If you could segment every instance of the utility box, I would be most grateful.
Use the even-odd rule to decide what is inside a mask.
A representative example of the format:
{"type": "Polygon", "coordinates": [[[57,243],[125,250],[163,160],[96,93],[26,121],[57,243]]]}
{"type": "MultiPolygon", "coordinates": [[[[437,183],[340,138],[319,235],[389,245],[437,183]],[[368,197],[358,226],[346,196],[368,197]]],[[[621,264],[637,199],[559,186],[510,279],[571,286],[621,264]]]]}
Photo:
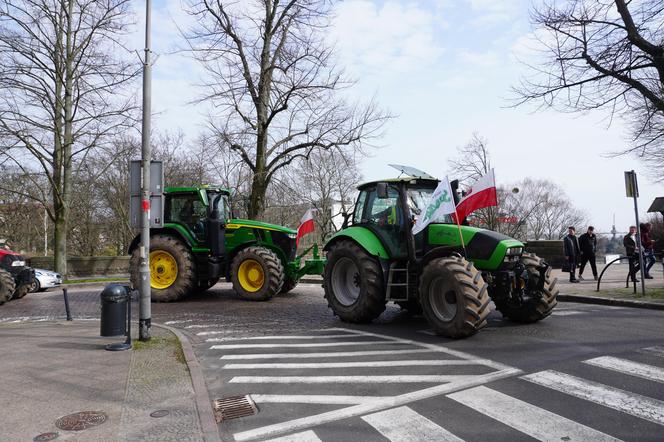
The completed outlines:
{"type": "MultiPolygon", "coordinates": [[[[163,165],[161,161],[151,161],[150,172],[150,228],[157,228],[163,227],[164,200],[163,191],[163,165]]],[[[142,197],[141,193],[142,173],[141,160],[132,160],[130,167],[130,221],[132,228],[140,228],[142,216],[142,197]]]]}

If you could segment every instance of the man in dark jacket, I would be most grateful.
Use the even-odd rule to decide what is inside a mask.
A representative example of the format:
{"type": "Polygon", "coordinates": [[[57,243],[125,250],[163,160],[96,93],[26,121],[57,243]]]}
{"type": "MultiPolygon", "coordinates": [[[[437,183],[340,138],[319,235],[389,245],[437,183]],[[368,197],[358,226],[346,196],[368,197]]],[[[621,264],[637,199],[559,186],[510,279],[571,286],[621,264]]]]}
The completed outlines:
{"type": "Polygon", "coordinates": [[[589,226],[586,233],[582,234],[578,239],[581,255],[579,274],[579,280],[583,280],[582,274],[583,274],[586,264],[589,263],[595,280],[597,280],[598,276],[596,264],[596,259],[597,239],[594,233],[594,226],[589,226]]]}
{"type": "Polygon", "coordinates": [[[579,244],[578,239],[575,235],[575,228],[571,225],[568,229],[568,235],[564,237],[563,241],[565,258],[570,266],[570,282],[574,283],[578,283],[579,281],[575,276],[576,268],[578,260],[580,253],[580,248],[579,244]]]}
{"type": "Polygon", "coordinates": [[[629,267],[629,276],[633,282],[639,282],[636,278],[636,272],[638,271],[638,267],[637,263],[639,262],[638,249],[639,240],[638,239],[636,226],[630,226],[629,232],[623,239],[623,244],[625,248],[628,259],[629,267]]]}
{"type": "Polygon", "coordinates": [[[650,275],[650,270],[653,266],[655,264],[656,260],[654,253],[654,242],[651,235],[651,223],[640,223],[641,243],[642,248],[643,246],[644,264],[645,268],[644,277],[647,279],[653,279],[653,276],[650,275]]]}

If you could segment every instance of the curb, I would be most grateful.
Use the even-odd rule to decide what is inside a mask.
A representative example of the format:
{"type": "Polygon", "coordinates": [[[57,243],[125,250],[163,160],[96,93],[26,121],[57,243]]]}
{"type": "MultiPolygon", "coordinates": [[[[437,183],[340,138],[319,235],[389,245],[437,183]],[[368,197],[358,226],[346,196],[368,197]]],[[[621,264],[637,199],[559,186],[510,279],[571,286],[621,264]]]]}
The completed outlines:
{"type": "Polygon", "coordinates": [[[180,331],[174,328],[161,324],[153,323],[152,325],[168,330],[177,336],[182,346],[184,355],[190,374],[194,391],[195,401],[204,442],[221,442],[217,424],[212,409],[212,404],[202,371],[201,367],[196,357],[189,339],[180,331]]]}
{"type": "Polygon", "coordinates": [[[664,310],[664,303],[658,303],[652,302],[631,300],[623,299],[605,298],[592,296],[570,295],[559,294],[556,298],[560,301],[567,302],[574,302],[592,304],[615,306],[660,310],[664,310]]]}

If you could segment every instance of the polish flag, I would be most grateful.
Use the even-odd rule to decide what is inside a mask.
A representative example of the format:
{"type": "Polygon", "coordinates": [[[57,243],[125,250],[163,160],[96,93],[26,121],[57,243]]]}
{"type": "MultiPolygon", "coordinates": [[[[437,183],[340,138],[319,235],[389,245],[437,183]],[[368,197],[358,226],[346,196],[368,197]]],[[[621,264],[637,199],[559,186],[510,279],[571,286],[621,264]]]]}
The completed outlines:
{"type": "Polygon", "coordinates": [[[479,209],[498,205],[495,181],[495,176],[492,168],[487,174],[479,178],[466,193],[466,195],[461,199],[456,207],[456,216],[460,223],[471,213],[479,209]]]}
{"type": "Polygon", "coordinates": [[[308,209],[305,213],[301,220],[300,224],[297,230],[296,243],[297,244],[299,243],[299,239],[307,234],[314,232],[315,228],[314,219],[313,214],[314,216],[315,209],[308,209]]]}

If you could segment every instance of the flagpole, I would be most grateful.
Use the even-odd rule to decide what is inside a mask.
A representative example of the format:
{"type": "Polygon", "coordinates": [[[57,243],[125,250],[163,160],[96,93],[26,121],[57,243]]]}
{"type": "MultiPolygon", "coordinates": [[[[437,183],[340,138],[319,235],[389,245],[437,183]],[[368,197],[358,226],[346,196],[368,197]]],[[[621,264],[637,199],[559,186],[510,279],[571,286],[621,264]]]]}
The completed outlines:
{"type": "Polygon", "coordinates": [[[467,254],[461,228],[460,226],[460,222],[457,211],[456,210],[456,202],[455,204],[455,218],[456,224],[458,228],[459,235],[462,247],[464,253],[464,257],[467,258],[467,254]]]}

